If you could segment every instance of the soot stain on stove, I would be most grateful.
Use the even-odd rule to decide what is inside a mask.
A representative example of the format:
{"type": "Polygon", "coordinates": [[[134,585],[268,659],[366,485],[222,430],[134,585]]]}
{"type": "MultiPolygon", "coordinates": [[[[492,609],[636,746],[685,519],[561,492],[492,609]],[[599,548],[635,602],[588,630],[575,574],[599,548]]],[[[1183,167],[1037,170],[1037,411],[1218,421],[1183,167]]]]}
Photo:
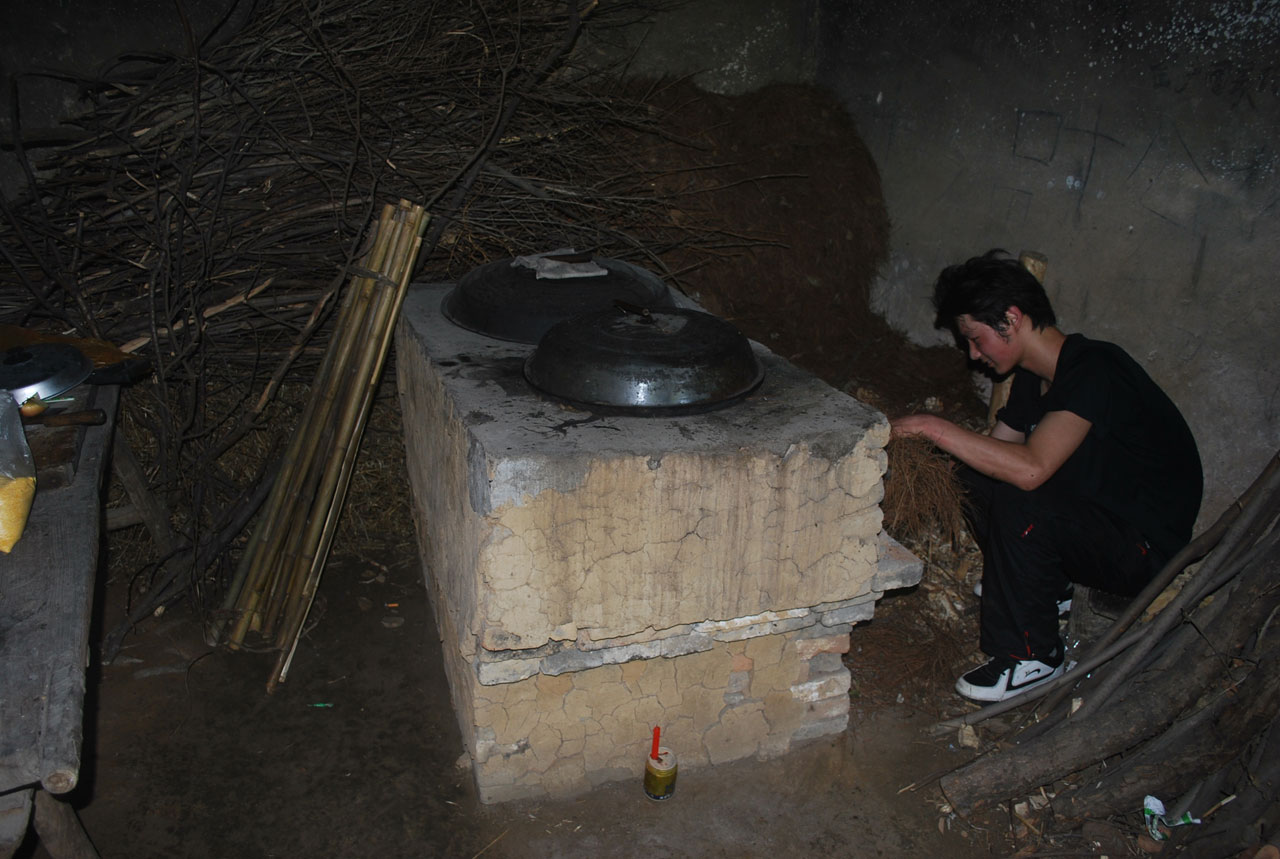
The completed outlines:
{"type": "Polygon", "coordinates": [[[567,419],[547,428],[549,432],[566,436],[567,430],[594,424],[594,428],[621,432],[621,428],[613,424],[603,423],[610,416],[585,412],[585,417],[567,419]]]}
{"type": "Polygon", "coordinates": [[[526,395],[530,390],[523,374],[523,358],[518,356],[486,358],[482,362],[460,353],[454,361],[440,361],[437,365],[445,369],[448,377],[498,386],[508,396],[526,395]]]}

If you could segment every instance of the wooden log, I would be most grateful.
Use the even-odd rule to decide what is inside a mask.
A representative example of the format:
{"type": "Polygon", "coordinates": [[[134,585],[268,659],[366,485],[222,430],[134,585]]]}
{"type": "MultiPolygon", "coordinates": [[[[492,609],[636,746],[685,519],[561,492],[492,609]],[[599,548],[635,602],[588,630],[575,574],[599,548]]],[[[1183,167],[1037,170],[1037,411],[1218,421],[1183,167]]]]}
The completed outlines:
{"type": "Polygon", "coordinates": [[[113,439],[111,462],[113,471],[122,484],[132,503],[134,510],[149,532],[160,558],[169,557],[178,543],[170,524],[169,511],[150,489],[145,472],[129,444],[118,432],[113,439]]]}
{"type": "Polygon", "coordinates": [[[99,859],[99,855],[86,833],[77,815],[69,803],[42,790],[37,790],[35,795],[33,823],[41,843],[48,855],[57,859],[99,859]]]}
{"type": "Polygon", "coordinates": [[[1240,851],[1254,845],[1259,823],[1269,815],[1274,824],[1280,820],[1280,810],[1276,797],[1280,796],[1280,715],[1273,722],[1264,740],[1244,766],[1245,778],[1236,776],[1225,783],[1235,785],[1233,790],[1224,789],[1204,796],[1214,797],[1198,807],[1192,807],[1192,813],[1205,818],[1203,825],[1190,832],[1182,833],[1176,843],[1183,849],[1180,855],[1189,859],[1204,859],[1224,855],[1221,851],[1235,844],[1240,851]],[[1210,816],[1204,806],[1229,794],[1236,798],[1227,805],[1221,806],[1210,816]]]}
{"type": "Polygon", "coordinates": [[[1244,678],[1237,680],[1225,677],[1229,684],[1208,706],[1180,722],[1081,789],[1058,795],[1053,801],[1054,812],[1070,818],[1097,817],[1121,813],[1140,806],[1144,795],[1177,796],[1191,788],[1196,781],[1219,770],[1240,753],[1275,717],[1280,708],[1280,646],[1275,646],[1244,678]]]}
{"type": "Polygon", "coordinates": [[[33,791],[29,787],[0,794],[0,859],[11,859],[22,845],[25,837],[31,815],[33,791]]]}
{"type": "Polygon", "coordinates": [[[144,520],[137,507],[132,504],[128,504],[118,507],[110,507],[105,510],[105,520],[104,527],[109,531],[119,530],[136,525],[144,524],[144,520]]]}

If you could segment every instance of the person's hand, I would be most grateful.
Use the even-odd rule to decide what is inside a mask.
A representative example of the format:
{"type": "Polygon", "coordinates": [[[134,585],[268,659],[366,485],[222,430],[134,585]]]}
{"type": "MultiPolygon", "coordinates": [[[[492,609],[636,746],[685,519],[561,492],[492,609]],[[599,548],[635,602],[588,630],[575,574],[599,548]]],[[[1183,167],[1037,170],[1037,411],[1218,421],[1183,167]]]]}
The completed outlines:
{"type": "Polygon", "coordinates": [[[923,436],[931,441],[935,442],[940,435],[942,428],[939,424],[946,423],[942,419],[930,414],[915,414],[901,417],[891,420],[891,437],[898,438],[912,436],[923,436]]]}

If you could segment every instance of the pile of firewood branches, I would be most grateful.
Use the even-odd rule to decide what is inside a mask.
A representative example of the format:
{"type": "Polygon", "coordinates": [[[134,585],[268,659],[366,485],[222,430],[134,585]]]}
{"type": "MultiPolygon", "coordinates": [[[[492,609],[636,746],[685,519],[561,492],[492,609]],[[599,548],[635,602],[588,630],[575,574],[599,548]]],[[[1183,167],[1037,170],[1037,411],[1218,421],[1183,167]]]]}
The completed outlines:
{"type": "Polygon", "coordinates": [[[281,395],[310,383],[372,216],[399,197],[423,205],[430,219],[415,275],[417,280],[448,280],[489,259],[570,245],[657,268],[665,250],[743,242],[671,217],[682,203],[657,196],[648,167],[618,143],[662,133],[661,118],[607,69],[580,65],[574,53],[586,34],[598,40],[654,10],[661,0],[624,0],[607,4],[518,0],[468,4],[413,0],[280,0],[263,4],[246,30],[206,53],[194,37],[182,56],[131,56],[78,83],[87,105],[55,148],[23,144],[52,136],[19,126],[10,144],[28,179],[24,193],[0,203],[0,321],[105,340],[150,360],[152,375],[124,391],[117,461],[130,475],[129,498],[156,545],[126,626],[185,593],[217,606],[251,516],[263,502],[283,446],[298,418],[300,398],[281,395]]]}
{"type": "Polygon", "coordinates": [[[938,726],[940,730],[965,729],[1015,709],[1027,716],[1018,726],[997,739],[984,754],[940,779],[941,788],[955,812],[963,815],[1040,792],[1052,798],[1050,812],[1068,824],[1081,819],[1131,814],[1140,820],[1145,796],[1159,797],[1171,813],[1185,811],[1201,823],[1173,828],[1164,853],[1201,857],[1230,856],[1280,832],[1280,506],[1280,457],[1279,453],[1249,489],[1219,520],[1178,555],[1101,638],[1080,653],[1076,666],[1049,685],[938,726]]]}

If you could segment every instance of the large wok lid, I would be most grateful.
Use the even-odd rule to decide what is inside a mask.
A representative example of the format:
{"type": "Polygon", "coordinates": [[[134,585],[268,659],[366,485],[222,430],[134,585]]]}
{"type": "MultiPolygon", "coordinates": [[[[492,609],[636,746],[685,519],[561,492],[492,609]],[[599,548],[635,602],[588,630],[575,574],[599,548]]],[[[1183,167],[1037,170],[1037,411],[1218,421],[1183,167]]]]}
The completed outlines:
{"type": "Polygon", "coordinates": [[[729,405],[754,390],[765,374],[746,337],[726,321],[705,312],[681,308],[651,310],[617,307],[563,321],[551,327],[525,362],[525,377],[535,388],[555,398],[595,412],[646,415],[668,415],[701,412],[729,405]]]}
{"type": "Polygon", "coordinates": [[[644,307],[671,307],[674,303],[666,284],[653,273],[619,260],[582,255],[574,258],[585,261],[600,274],[556,279],[538,276],[538,270],[519,264],[521,258],[500,260],[480,266],[464,275],[443,300],[442,313],[453,323],[493,338],[531,344],[537,343],[552,325],[575,316],[612,307],[618,300],[644,307]]]}

